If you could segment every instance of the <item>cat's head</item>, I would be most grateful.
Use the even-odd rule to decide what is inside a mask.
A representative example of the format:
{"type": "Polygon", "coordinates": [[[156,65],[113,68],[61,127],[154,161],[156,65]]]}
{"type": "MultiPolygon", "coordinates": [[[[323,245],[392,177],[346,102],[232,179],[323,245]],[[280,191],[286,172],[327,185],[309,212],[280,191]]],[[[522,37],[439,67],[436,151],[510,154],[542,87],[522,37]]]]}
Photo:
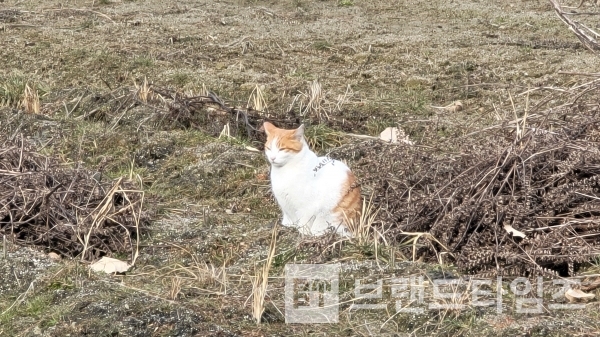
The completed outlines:
{"type": "Polygon", "coordinates": [[[305,145],[304,138],[304,125],[301,125],[299,128],[291,130],[281,129],[266,121],[263,126],[267,137],[265,145],[265,152],[267,159],[271,165],[278,167],[283,166],[289,162],[299,153],[300,153],[305,145]]]}

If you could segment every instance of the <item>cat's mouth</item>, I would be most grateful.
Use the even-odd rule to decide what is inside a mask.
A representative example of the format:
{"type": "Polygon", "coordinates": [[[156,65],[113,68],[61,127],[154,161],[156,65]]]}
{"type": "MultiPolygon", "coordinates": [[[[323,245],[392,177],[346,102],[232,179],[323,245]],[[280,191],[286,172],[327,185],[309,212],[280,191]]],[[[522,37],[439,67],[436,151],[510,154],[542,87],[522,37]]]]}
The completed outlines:
{"type": "Polygon", "coordinates": [[[270,161],[271,165],[279,167],[283,166],[283,163],[282,162],[278,162],[274,160],[271,161],[270,159],[270,161]]]}

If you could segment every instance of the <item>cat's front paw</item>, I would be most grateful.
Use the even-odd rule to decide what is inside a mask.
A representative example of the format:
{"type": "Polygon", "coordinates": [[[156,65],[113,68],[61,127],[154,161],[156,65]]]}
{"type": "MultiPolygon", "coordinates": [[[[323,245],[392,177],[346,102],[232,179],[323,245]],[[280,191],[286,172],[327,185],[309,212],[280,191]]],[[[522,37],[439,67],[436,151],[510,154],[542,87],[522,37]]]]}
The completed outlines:
{"type": "Polygon", "coordinates": [[[337,230],[338,235],[345,238],[353,238],[354,236],[352,232],[346,227],[342,225],[337,230]]]}
{"type": "Polygon", "coordinates": [[[351,238],[353,237],[353,233],[345,226],[340,224],[341,225],[336,226],[330,225],[329,224],[325,226],[313,226],[310,231],[313,236],[321,236],[326,234],[335,232],[336,233],[340,236],[344,238],[351,238]]]}

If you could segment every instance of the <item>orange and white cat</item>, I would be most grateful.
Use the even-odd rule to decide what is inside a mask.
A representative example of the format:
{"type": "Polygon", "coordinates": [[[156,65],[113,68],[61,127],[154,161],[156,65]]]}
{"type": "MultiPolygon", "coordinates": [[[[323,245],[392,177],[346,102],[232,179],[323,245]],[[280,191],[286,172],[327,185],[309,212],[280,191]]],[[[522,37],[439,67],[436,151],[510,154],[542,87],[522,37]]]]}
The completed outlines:
{"type": "Polygon", "coordinates": [[[345,163],[326,157],[318,157],[309,147],[304,138],[304,126],[291,130],[281,129],[266,121],[263,126],[267,136],[265,147],[265,153],[271,167],[270,175],[273,193],[283,213],[282,225],[297,227],[302,234],[320,235],[325,233],[332,227],[340,234],[344,236],[353,236],[348,227],[348,221],[358,221],[361,210],[361,200],[360,189],[356,183],[354,175],[345,163]]]}

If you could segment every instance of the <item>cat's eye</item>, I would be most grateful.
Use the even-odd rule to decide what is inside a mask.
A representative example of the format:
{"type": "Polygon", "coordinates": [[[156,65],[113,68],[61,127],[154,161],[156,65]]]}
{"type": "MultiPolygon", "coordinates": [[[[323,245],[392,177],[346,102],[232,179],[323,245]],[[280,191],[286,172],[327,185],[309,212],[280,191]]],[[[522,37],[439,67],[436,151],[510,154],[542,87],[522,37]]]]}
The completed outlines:
{"type": "Polygon", "coordinates": [[[267,146],[265,146],[266,151],[267,150],[271,150],[271,148],[267,146]]]}

